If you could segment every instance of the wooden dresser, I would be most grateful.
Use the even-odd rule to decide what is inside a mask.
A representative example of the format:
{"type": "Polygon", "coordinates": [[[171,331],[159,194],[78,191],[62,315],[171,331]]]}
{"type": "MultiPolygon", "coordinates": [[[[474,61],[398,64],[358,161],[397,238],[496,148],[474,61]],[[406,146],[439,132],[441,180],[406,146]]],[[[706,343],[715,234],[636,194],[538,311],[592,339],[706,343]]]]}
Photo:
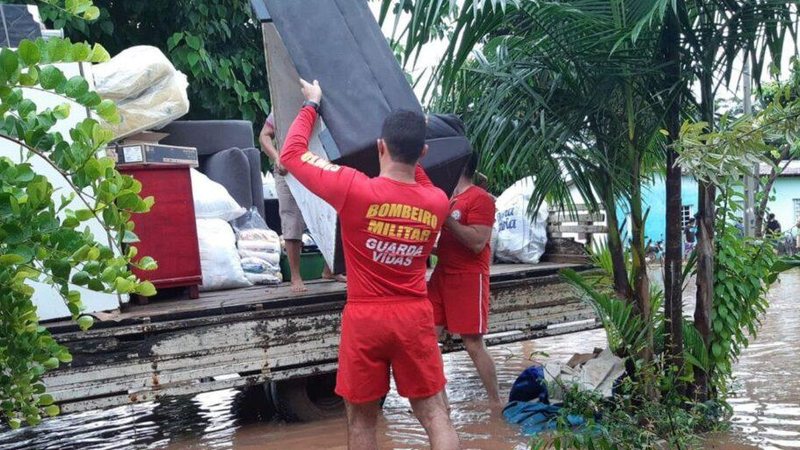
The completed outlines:
{"type": "Polygon", "coordinates": [[[159,266],[155,271],[133,271],[142,279],[151,281],[157,289],[183,287],[188,288],[189,298],[198,298],[198,287],[202,280],[199,251],[189,165],[148,164],[144,165],[121,165],[117,168],[121,173],[132,176],[142,184],[141,197],[153,196],[156,202],[148,214],[134,214],[135,232],[141,241],[135,244],[139,256],[152,256],[159,266]]]}

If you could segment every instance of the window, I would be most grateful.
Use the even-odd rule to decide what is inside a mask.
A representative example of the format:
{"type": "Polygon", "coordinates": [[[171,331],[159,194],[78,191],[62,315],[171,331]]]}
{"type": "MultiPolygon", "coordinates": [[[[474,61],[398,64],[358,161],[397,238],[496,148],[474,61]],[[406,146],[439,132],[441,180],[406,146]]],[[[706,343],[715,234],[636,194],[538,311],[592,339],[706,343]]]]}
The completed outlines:
{"type": "Polygon", "coordinates": [[[793,199],[794,213],[795,222],[796,221],[800,221],[800,199],[793,199]]]}
{"type": "Polygon", "coordinates": [[[692,209],[691,205],[684,205],[681,209],[681,214],[682,228],[687,228],[689,223],[689,220],[692,219],[692,209]]]}

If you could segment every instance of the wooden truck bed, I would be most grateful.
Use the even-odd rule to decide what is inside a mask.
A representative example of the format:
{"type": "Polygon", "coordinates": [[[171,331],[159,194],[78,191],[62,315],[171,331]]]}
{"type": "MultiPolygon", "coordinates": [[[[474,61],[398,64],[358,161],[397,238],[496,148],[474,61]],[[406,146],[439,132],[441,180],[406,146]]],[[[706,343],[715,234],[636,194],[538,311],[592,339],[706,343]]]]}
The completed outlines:
{"type": "MultiPolygon", "coordinates": [[[[56,339],[71,349],[73,362],[47,375],[46,384],[65,413],[153,400],[162,396],[185,395],[335,371],[339,336],[340,314],[345,301],[345,285],[332,282],[309,282],[307,292],[299,295],[290,293],[288,286],[251,288],[205,293],[198,300],[174,300],[129,307],[121,313],[103,315],[89,332],[81,332],[70,321],[46,324],[56,339]]],[[[558,270],[568,267],[586,269],[579,264],[541,263],[536,265],[497,265],[492,268],[491,288],[492,296],[489,343],[496,344],[598,327],[594,313],[557,275],[558,270]]],[[[447,342],[445,351],[458,350],[459,342],[447,342]]]]}

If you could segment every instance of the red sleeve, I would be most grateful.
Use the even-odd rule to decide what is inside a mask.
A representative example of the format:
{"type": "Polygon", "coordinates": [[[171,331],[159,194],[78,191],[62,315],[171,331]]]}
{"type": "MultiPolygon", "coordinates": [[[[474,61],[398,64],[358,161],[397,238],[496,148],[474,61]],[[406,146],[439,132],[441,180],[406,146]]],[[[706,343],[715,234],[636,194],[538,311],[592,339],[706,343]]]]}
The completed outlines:
{"type": "Polygon", "coordinates": [[[479,195],[474,196],[469,206],[466,225],[482,225],[492,227],[495,221],[495,214],[496,210],[494,201],[492,197],[482,191],[479,195]]]}
{"type": "Polygon", "coordinates": [[[309,106],[302,108],[289,130],[281,153],[280,162],[299,182],[312,192],[330,204],[338,211],[343,208],[346,198],[354,179],[359,176],[366,177],[354,169],[334,164],[308,151],[309,141],[317,115],[313,107],[309,106]]]}
{"type": "Polygon", "coordinates": [[[415,179],[417,183],[421,185],[426,187],[430,187],[434,186],[434,185],[426,173],[422,166],[418,163],[415,170],[415,179]]]}

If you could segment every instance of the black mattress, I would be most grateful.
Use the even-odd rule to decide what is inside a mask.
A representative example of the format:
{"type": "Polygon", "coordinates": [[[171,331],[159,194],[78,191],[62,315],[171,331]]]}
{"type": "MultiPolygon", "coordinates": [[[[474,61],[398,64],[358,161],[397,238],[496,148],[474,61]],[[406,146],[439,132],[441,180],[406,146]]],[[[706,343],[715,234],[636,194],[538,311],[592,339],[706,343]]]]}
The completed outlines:
{"type": "MultiPolygon", "coordinates": [[[[380,134],[382,123],[391,111],[399,109],[422,111],[421,107],[365,0],[251,0],[256,16],[263,22],[273,22],[299,75],[308,80],[318,79],[325,93],[320,112],[328,128],[321,133],[320,138],[328,158],[336,163],[353,167],[371,176],[376,176],[379,172],[376,141],[380,134]]],[[[434,183],[449,194],[454,189],[459,175],[471,152],[471,148],[458,119],[451,116],[443,116],[429,119],[429,153],[422,163],[434,183]]]]}
{"type": "Polygon", "coordinates": [[[28,9],[28,5],[16,5],[0,4],[0,47],[17,47],[23,39],[34,40],[42,36],[41,29],[42,25],[34,19],[28,9]]]}

